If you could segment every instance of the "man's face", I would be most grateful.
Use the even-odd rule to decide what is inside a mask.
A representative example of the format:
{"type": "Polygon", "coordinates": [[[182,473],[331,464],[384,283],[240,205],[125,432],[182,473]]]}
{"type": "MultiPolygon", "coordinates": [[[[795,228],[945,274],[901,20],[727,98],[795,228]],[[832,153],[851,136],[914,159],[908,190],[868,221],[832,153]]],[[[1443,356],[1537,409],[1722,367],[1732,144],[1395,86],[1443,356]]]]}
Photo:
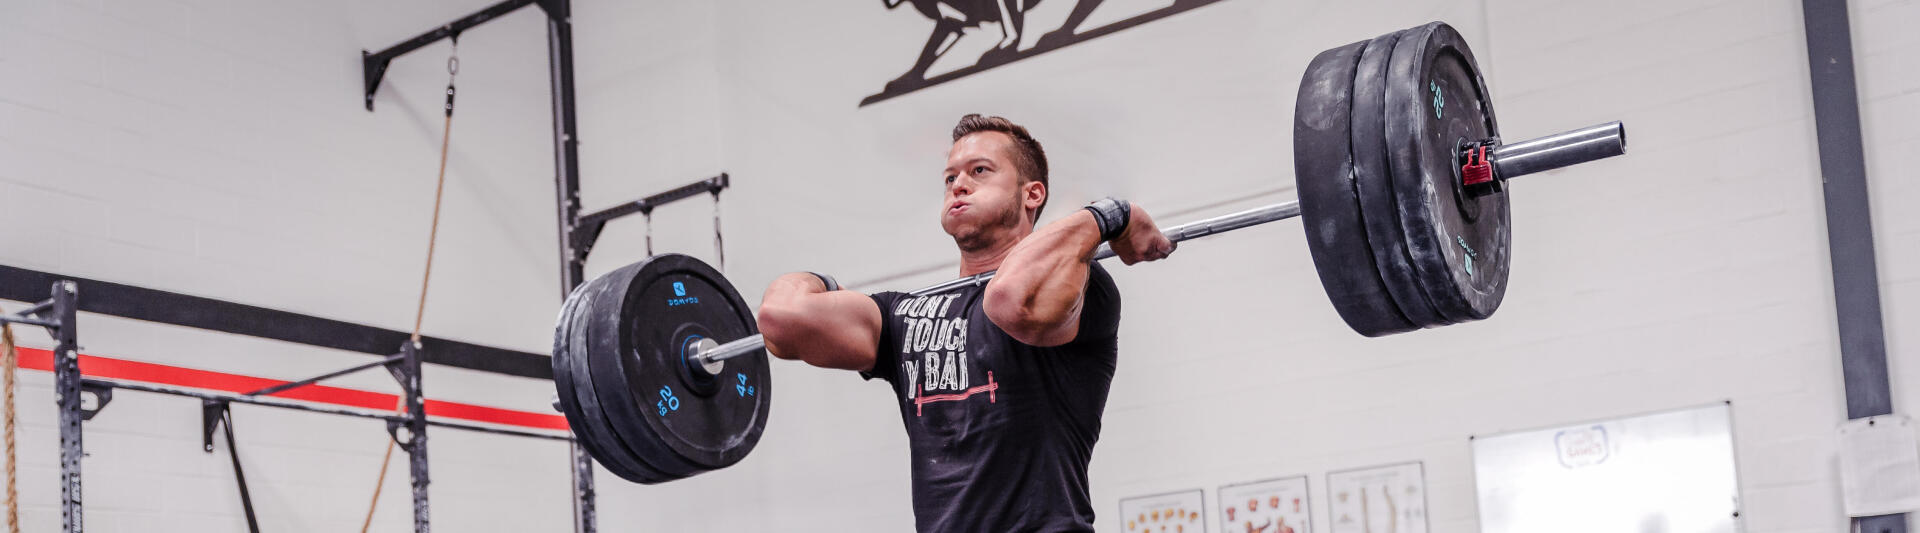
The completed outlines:
{"type": "Polygon", "coordinates": [[[941,221],[943,228],[963,250],[985,248],[1008,236],[1019,236],[1018,230],[1031,224],[1026,218],[1028,211],[1039,206],[1045,195],[1044,185],[1024,180],[1017,168],[1014,141],[1011,136],[998,132],[980,132],[967,135],[953,143],[943,176],[945,191],[941,221]]]}

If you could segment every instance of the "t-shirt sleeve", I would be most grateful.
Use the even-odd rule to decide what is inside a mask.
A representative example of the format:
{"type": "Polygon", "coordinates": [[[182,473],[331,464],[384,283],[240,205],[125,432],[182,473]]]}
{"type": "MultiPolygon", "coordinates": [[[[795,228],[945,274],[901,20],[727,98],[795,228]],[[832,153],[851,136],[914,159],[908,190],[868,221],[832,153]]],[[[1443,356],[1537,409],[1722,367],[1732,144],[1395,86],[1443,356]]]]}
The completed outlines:
{"type": "Polygon", "coordinates": [[[859,373],[863,379],[870,380],[878,378],[891,382],[897,382],[896,378],[900,368],[898,351],[892,348],[900,345],[900,326],[897,321],[892,319],[892,310],[905,293],[889,291],[870,295],[882,314],[882,327],[875,350],[875,361],[873,369],[859,373]]]}
{"type": "Polygon", "coordinates": [[[1111,339],[1117,336],[1121,309],[1121,299],[1114,281],[1102,266],[1096,262],[1089,268],[1089,276],[1083,302],[1078,331],[1074,343],[1111,339]]]}

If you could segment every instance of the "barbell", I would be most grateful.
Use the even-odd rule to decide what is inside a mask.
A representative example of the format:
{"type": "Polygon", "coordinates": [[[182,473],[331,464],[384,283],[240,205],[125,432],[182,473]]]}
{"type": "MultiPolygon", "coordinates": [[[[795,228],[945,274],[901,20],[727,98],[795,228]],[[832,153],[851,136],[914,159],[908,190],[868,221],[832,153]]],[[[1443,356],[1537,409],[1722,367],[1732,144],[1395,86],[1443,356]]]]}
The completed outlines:
{"type": "MultiPolygon", "coordinates": [[[[1484,80],[1464,39],[1449,25],[1435,22],[1326,50],[1310,61],[1296,96],[1293,142],[1297,199],[1174,226],[1163,231],[1175,243],[1294,217],[1303,218],[1309,250],[1321,282],[1340,317],[1357,333],[1373,337],[1478,320],[1491,316],[1504,297],[1511,241],[1507,180],[1625,153],[1625,127],[1616,121],[1511,144],[1501,141],[1484,80]]],[[[753,449],[766,425],[771,395],[767,356],[751,310],[723,275],[697,258],[664,253],[607,273],[574,289],[563,306],[555,332],[553,365],[559,405],[583,447],[611,472],[636,483],[661,483],[732,465],[753,449]]],[[[916,297],[984,284],[994,276],[991,271],[917,289],[916,297]]],[[[1115,255],[1103,245],[1094,260],[1115,255]]]]}

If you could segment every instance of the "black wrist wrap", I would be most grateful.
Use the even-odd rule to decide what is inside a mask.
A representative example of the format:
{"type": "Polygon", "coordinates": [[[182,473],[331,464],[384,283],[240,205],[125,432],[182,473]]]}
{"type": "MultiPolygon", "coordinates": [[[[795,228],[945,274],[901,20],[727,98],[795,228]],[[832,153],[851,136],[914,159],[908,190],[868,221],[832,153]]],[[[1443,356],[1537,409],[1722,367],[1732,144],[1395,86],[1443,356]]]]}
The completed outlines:
{"type": "Polygon", "coordinates": [[[1130,221],[1130,204],[1124,200],[1109,197],[1092,202],[1084,208],[1093,215],[1100,233],[1101,241],[1110,241],[1118,237],[1124,232],[1130,221]]]}
{"type": "Polygon", "coordinates": [[[834,278],[828,275],[816,272],[806,272],[818,278],[823,284],[828,292],[840,290],[840,286],[834,278]]]}

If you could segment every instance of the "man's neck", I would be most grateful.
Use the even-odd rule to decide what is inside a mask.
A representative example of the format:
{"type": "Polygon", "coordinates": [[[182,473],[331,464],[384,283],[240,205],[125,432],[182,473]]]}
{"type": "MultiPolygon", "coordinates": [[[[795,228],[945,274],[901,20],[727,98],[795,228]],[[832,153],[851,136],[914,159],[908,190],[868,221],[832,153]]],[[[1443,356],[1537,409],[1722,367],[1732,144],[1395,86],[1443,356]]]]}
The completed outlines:
{"type": "Polygon", "coordinates": [[[1018,242],[1018,239],[1009,238],[1003,239],[991,246],[974,250],[961,250],[960,276],[965,277],[997,269],[1018,242]]]}
{"type": "Polygon", "coordinates": [[[972,249],[961,249],[960,276],[964,277],[998,269],[1014,248],[1028,235],[1032,234],[1032,228],[1022,224],[1022,227],[1000,229],[1001,235],[988,246],[972,249]]]}

